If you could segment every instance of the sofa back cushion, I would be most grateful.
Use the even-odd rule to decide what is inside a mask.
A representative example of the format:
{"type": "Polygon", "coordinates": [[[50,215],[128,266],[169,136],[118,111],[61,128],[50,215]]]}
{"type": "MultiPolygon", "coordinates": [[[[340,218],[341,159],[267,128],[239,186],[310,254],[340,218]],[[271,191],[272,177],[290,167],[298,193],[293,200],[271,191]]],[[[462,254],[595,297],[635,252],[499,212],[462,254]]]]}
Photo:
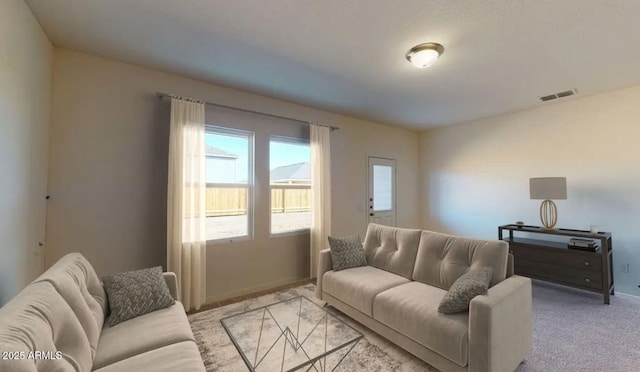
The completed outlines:
{"type": "Polygon", "coordinates": [[[365,239],[364,246],[365,253],[368,265],[391,272],[404,277],[408,279],[412,278],[421,230],[405,229],[385,226],[371,223],[368,227],[365,239]]]}
{"type": "Polygon", "coordinates": [[[105,291],[98,277],[90,263],[80,253],[69,253],[59,260],[34,282],[49,282],[67,303],[79,321],[85,333],[91,348],[91,357],[95,356],[99,338],[105,319],[105,313],[108,305],[105,291]]]}
{"type": "Polygon", "coordinates": [[[507,268],[508,242],[474,239],[452,236],[424,230],[421,235],[413,276],[413,280],[417,281],[443,289],[448,290],[454,282],[471,268],[488,267],[492,268],[490,287],[505,279],[507,268]]]}
{"type": "Polygon", "coordinates": [[[12,360],[0,360],[0,367],[1,371],[24,372],[31,372],[40,371],[44,372],[91,371],[92,357],[88,340],[82,326],[69,305],[49,282],[37,282],[29,285],[7,304],[0,309],[0,351],[24,353],[24,359],[12,360]],[[28,354],[35,351],[47,353],[48,359],[40,356],[28,354]]]}

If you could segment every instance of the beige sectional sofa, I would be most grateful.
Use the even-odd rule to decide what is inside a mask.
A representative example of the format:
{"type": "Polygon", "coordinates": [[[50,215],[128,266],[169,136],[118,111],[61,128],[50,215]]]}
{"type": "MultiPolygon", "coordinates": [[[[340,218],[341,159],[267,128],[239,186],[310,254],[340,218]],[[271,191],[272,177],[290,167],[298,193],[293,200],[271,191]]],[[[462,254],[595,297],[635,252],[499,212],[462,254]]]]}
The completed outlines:
{"type": "Polygon", "coordinates": [[[319,262],[316,293],[317,297],[438,369],[444,371],[493,372],[514,371],[532,348],[532,296],[530,279],[513,275],[513,264],[506,242],[480,240],[451,236],[428,231],[395,228],[370,223],[365,237],[364,246],[368,266],[359,267],[333,272],[330,250],[322,250],[319,262]],[[455,314],[443,314],[438,312],[439,303],[452,284],[470,268],[492,266],[493,272],[488,293],[474,298],[471,302],[469,311],[455,314]]]}
{"type": "Polygon", "coordinates": [[[0,360],[0,370],[4,372],[40,371],[47,372],[85,371],[108,372],[133,371],[137,372],[206,371],[178,294],[176,279],[174,273],[164,273],[165,279],[176,303],[170,307],[152,312],[110,327],[103,327],[108,310],[107,297],[99,279],[89,262],[80,254],[72,253],[61,259],[8,303],[0,309],[0,351],[14,353],[9,360],[0,360]],[[36,359],[35,351],[51,353],[42,355],[36,359]]]}

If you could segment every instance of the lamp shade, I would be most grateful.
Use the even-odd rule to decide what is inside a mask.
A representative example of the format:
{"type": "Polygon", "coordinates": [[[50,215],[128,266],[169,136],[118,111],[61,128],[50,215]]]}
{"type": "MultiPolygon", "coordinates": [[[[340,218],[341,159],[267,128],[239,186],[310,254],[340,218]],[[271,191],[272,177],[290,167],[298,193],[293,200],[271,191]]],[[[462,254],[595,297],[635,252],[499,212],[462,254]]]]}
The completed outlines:
{"type": "Polygon", "coordinates": [[[530,178],[529,182],[530,190],[530,199],[553,200],[563,200],[567,199],[566,177],[541,177],[539,178],[530,178]]]}

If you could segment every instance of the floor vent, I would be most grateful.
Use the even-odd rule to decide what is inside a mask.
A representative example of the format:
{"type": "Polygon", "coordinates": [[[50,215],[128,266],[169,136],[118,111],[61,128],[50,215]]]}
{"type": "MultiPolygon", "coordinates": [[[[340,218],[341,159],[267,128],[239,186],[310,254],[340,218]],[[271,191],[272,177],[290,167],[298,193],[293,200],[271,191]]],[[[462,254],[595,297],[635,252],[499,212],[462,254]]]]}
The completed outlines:
{"type": "Polygon", "coordinates": [[[540,100],[544,102],[560,98],[568,97],[574,95],[578,93],[577,89],[572,89],[574,90],[569,90],[556,93],[540,97],[539,96],[540,100]]]}

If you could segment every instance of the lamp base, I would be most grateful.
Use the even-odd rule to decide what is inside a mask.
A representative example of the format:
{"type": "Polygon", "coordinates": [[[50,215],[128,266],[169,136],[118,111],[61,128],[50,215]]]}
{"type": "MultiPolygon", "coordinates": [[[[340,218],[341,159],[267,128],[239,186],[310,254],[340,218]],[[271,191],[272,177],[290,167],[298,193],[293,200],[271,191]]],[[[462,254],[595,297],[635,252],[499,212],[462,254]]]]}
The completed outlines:
{"type": "Polygon", "coordinates": [[[540,214],[541,222],[544,228],[548,230],[557,230],[554,228],[557,222],[557,207],[555,203],[551,200],[547,199],[542,202],[540,208],[540,214]]]}

